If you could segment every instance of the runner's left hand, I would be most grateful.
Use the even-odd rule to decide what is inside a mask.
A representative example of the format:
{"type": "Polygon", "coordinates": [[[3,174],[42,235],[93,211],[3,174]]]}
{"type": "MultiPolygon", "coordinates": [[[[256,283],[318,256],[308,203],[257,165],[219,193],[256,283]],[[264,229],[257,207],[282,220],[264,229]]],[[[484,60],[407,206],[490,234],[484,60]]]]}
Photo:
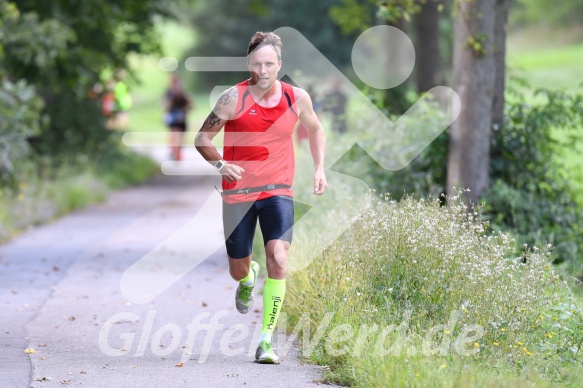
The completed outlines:
{"type": "Polygon", "coordinates": [[[327,184],[326,178],[323,170],[317,170],[314,175],[314,189],[313,194],[318,195],[322,195],[325,191],[326,190],[328,185],[327,184]]]}

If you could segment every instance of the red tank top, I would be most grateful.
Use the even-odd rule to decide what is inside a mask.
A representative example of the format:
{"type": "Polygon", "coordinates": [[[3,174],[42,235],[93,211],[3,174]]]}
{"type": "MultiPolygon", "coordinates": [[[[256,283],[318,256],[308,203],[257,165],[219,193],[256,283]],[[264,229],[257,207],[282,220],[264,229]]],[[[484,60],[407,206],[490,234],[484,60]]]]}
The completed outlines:
{"type": "MultiPolygon", "coordinates": [[[[293,131],[298,118],[296,112],[294,93],[292,86],[280,81],[282,89],[282,96],[277,106],[267,108],[257,104],[249,89],[248,80],[235,85],[238,89],[238,100],[234,118],[228,121],[225,127],[223,156],[224,160],[241,166],[245,171],[241,180],[234,182],[229,182],[223,179],[222,186],[224,190],[242,189],[274,184],[283,184],[292,186],[295,169],[295,163],[293,143],[293,131]]],[[[293,196],[292,189],[277,189],[272,191],[227,195],[223,196],[223,200],[228,203],[254,201],[277,195],[293,196]]]]}

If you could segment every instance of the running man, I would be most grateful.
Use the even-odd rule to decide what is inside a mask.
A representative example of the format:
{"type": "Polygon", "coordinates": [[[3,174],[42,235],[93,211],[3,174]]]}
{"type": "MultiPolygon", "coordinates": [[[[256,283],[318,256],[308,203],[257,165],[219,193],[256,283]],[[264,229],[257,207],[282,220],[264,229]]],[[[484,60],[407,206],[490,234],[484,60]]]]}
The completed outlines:
{"type": "Polygon", "coordinates": [[[203,157],[222,174],[223,222],[230,274],[239,284],[235,297],[237,310],[243,314],[247,313],[253,306],[253,289],[260,269],[258,263],[252,261],[252,249],[255,230],[258,220],[262,232],[266,255],[267,279],[263,294],[263,319],[262,332],[255,358],[256,363],[275,364],[280,362],[272,348],[272,337],[285,295],[285,272],[287,255],[292,239],[294,216],[292,184],[295,170],[293,142],[293,130],[298,119],[308,129],[310,147],[315,169],[313,194],[322,195],[327,187],[324,169],[324,160],[326,144],[324,130],[313,109],[311,98],[306,91],[278,80],[278,73],[281,68],[281,38],[273,33],[258,32],[252,37],[247,50],[247,65],[252,77],[235,85],[222,94],[196,136],[194,144],[203,157]],[[222,157],[211,141],[224,126],[225,135],[222,157]]]}

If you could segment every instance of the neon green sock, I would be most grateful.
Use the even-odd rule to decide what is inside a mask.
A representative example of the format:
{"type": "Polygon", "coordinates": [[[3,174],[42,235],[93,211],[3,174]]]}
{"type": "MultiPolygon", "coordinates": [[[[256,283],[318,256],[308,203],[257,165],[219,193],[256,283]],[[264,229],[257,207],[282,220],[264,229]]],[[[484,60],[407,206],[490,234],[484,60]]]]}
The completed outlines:
{"type": "Polygon", "coordinates": [[[246,285],[251,286],[254,282],[254,275],[252,270],[251,268],[247,276],[239,281],[240,282],[245,284],[246,285]]]}
{"type": "Polygon", "coordinates": [[[243,279],[239,280],[239,282],[244,283],[253,283],[253,272],[250,268],[249,271],[249,273],[243,279]]]}
{"type": "Polygon", "coordinates": [[[260,341],[265,340],[271,343],[271,337],[276,325],[284,298],[286,289],[286,284],[285,279],[274,279],[268,278],[263,292],[263,303],[264,307],[262,333],[260,341]]]}

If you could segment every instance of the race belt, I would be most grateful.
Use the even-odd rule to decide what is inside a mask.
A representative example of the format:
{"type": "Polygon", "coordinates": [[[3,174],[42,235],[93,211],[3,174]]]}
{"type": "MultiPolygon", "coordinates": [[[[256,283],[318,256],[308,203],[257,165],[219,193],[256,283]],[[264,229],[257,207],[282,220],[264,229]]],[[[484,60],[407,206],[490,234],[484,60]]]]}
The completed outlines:
{"type": "Polygon", "coordinates": [[[246,188],[229,190],[223,190],[220,195],[247,194],[257,192],[262,192],[274,190],[279,189],[291,189],[291,185],[281,184],[271,184],[262,186],[246,188]]]}

